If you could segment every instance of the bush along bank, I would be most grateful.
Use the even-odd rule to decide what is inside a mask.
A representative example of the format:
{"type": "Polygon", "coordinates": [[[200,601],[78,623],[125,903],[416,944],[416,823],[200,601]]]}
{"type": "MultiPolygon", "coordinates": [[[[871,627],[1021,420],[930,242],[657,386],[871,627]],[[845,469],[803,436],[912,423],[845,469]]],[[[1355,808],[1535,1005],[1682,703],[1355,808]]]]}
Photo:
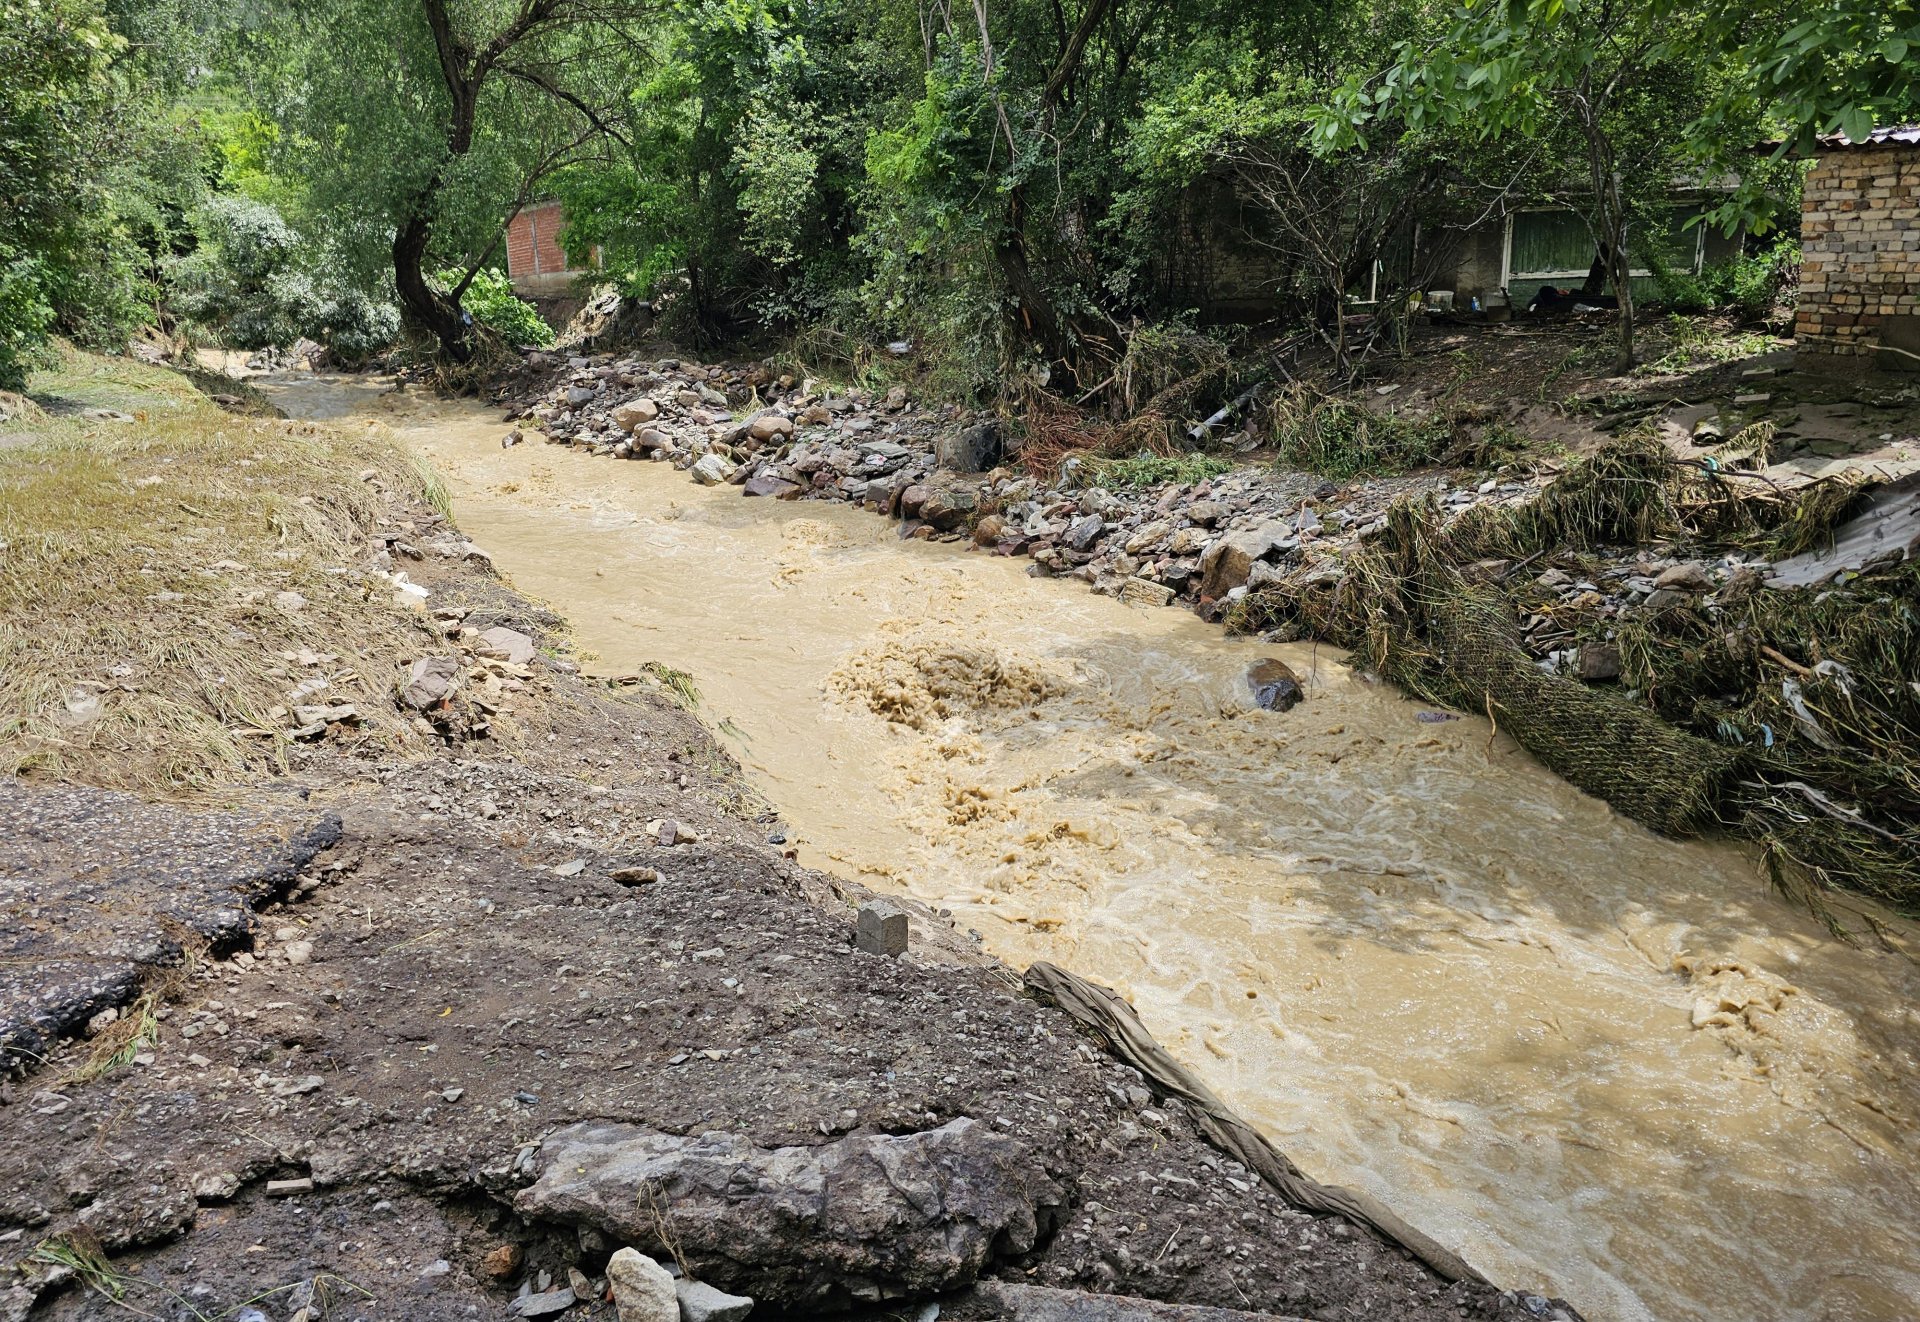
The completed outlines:
{"type": "Polygon", "coordinates": [[[970,542],[984,553],[1030,557],[1033,573],[1073,577],[1136,606],[1185,605],[1233,630],[1284,640],[1319,637],[1356,651],[1374,671],[1429,699],[1491,716],[1553,769],[1649,827],[1675,835],[1723,828],[1760,843],[1770,881],[1843,928],[1827,896],[1837,888],[1865,893],[1909,913],[1920,904],[1920,689],[1920,605],[1909,555],[1917,533],[1913,479],[1888,485],[1858,474],[1814,480],[1768,474],[1766,424],[1746,428],[1707,454],[1661,440],[1651,420],[1580,459],[1485,479],[1443,470],[1346,482],[1193,456],[1123,460],[1071,455],[1047,473],[1026,471],[1001,419],[912,405],[905,390],[835,393],[760,365],[706,366],[672,359],[533,356],[543,384],[508,399],[511,445],[529,434],[614,457],[671,462],[705,485],[734,484],[747,496],[847,501],[900,520],[902,536],[970,542]]]}

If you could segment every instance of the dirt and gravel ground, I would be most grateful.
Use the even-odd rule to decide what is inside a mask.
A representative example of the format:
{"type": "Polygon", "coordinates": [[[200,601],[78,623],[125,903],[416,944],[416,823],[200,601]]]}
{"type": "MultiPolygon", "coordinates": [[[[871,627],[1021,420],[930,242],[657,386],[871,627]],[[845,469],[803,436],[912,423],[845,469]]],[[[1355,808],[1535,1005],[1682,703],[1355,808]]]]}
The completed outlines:
{"type": "MultiPolygon", "coordinates": [[[[1180,1103],[1161,1098],[936,915],[915,911],[913,947],[898,960],[854,948],[855,888],[791,863],[780,831],[697,720],[658,688],[609,689],[577,675],[554,617],[505,590],[480,561],[455,556],[409,562],[481,703],[407,739],[361,737],[347,720],[293,749],[284,774],[251,773],[185,804],[146,803],[106,790],[17,781],[0,790],[0,902],[7,914],[0,1010],[10,1070],[0,1092],[0,1318],[455,1318],[508,1316],[517,1295],[572,1284],[586,1295],[565,1316],[613,1317],[599,1274],[624,1237],[719,1285],[760,1293],[759,1316],[883,1306],[897,1316],[980,1273],[1014,1281],[1322,1319],[1528,1318],[1553,1314],[1549,1302],[1446,1281],[1361,1228],[1291,1208],[1203,1141],[1180,1103]],[[585,1171],[556,1168],[564,1143],[606,1128],[664,1151],[739,1149],[716,1193],[693,1175],[625,1186],[625,1206],[548,1195],[585,1171]],[[527,663],[489,664],[463,629],[516,628],[542,645],[527,663]]],[[[425,509],[398,510],[363,548],[368,557],[437,526],[425,509]]]]}

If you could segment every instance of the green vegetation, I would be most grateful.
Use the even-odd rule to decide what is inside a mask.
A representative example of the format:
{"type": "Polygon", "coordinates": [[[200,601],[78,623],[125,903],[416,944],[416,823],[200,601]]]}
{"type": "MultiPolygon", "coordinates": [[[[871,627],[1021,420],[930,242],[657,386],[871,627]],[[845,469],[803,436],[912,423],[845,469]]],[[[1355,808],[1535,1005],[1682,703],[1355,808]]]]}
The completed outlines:
{"type": "Polygon", "coordinates": [[[345,280],[338,267],[318,258],[272,206],[240,196],[218,196],[209,199],[194,215],[195,250],[168,265],[172,289],[171,308],[186,328],[205,333],[218,343],[245,350],[288,345],[303,337],[324,345],[346,363],[359,363],[389,345],[400,330],[398,310],[345,280]]]}
{"type": "MultiPolygon", "coordinates": [[[[1559,204],[1583,217],[1624,307],[1615,357],[1636,358],[1628,268],[1661,248],[1663,192],[1677,176],[1740,179],[1704,222],[1760,232],[1796,207],[1797,166],[1750,149],[1838,128],[1857,134],[1920,112],[1909,52],[1920,47],[1920,0],[1838,0],[1810,15],[1779,0],[1736,6],[1724,0],[1474,0],[1452,9],[1404,0],[1237,5],[1218,0],[1014,0],[924,11],[894,0],[346,0],[323,6],[300,0],[0,0],[0,385],[13,385],[53,334],[113,347],[141,328],[247,346],[306,335],[357,361],[405,334],[455,364],[485,365],[487,343],[545,338],[501,281],[508,217],[543,196],[564,202],[568,251],[596,255],[612,285],[657,302],[665,332],[700,344],[787,341],[847,380],[869,374],[881,345],[908,343],[901,365],[947,392],[1030,404],[1040,392],[1104,420],[1194,421],[1243,389],[1236,337],[1199,329],[1216,252],[1250,264],[1276,326],[1348,368],[1360,353],[1404,344],[1406,295],[1431,279],[1405,240],[1512,206],[1559,204]]],[[[1663,279],[1675,307],[1767,313],[1788,281],[1781,249],[1663,279]]],[[[1331,417],[1303,442],[1337,464],[1395,450],[1331,417]]]]}
{"type": "MultiPolygon", "coordinates": [[[[533,306],[515,295],[506,276],[500,273],[483,269],[475,274],[468,286],[463,304],[475,321],[493,331],[511,344],[538,347],[550,346],[556,338],[552,328],[545,323],[533,306]]],[[[444,272],[435,278],[434,284],[441,289],[452,289],[462,278],[463,272],[444,272]]]]}
{"type": "Polygon", "coordinates": [[[1200,454],[1162,455],[1143,450],[1129,457],[1116,459],[1094,459],[1088,471],[1094,480],[1104,485],[1131,488],[1141,488],[1167,483],[1190,485],[1231,471],[1232,463],[1216,456],[1200,454]]]}
{"type": "Polygon", "coordinates": [[[1650,264],[1662,301],[1670,312],[1686,314],[1725,310],[1735,312],[1750,321],[1764,321],[1776,315],[1798,268],[1800,257],[1797,241],[1778,238],[1762,249],[1707,266],[1699,275],[1670,269],[1656,259],[1650,264]]]}
{"type": "Polygon", "coordinates": [[[1342,479],[1365,475],[1390,475],[1436,462],[1446,449],[1452,431],[1445,421],[1431,416],[1412,418],[1371,410],[1350,400],[1298,386],[1281,393],[1268,408],[1267,425],[1280,465],[1342,479]]]}

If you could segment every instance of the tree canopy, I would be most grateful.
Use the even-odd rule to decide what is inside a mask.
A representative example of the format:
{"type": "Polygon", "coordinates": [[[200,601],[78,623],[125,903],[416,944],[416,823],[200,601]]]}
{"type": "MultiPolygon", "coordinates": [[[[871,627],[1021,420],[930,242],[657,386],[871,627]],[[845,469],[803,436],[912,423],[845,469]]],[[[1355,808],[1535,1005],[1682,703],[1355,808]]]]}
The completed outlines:
{"type": "Polygon", "coordinates": [[[936,347],[952,388],[975,392],[1037,384],[1076,397],[1132,395],[1183,356],[1198,362],[1206,257],[1224,236],[1258,256],[1277,316],[1348,352],[1343,308],[1362,276],[1415,225],[1452,225],[1551,194],[1588,217],[1604,282],[1619,293],[1631,356],[1631,279],[1648,202],[1680,176],[1731,183],[1707,222],[1757,232],[1794,216],[1797,157],[1818,133],[1864,134],[1920,114],[1910,56],[1920,45],[1916,0],[1738,4],[1730,0],[1346,0],[1334,5],[1213,0],[647,0],[0,0],[0,379],[16,382],[34,346],[56,331],[110,342],[142,324],[235,342],[295,331],[361,346],[393,323],[455,360],[475,352],[474,310],[501,311],[497,281],[475,302],[473,282],[503,266],[505,225],[520,207],[551,195],[566,204],[566,243],[632,296],[659,298],[676,333],[706,341],[798,334],[816,354],[853,356],[896,338],[936,347]],[[286,238],[273,274],[247,268],[246,227],[286,238]]]}

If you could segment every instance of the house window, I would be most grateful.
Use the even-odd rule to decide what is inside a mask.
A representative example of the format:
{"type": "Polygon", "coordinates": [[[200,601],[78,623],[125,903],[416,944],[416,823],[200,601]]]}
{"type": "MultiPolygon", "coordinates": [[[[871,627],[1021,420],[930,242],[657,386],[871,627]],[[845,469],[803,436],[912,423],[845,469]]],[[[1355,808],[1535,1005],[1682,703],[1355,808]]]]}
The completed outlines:
{"type": "MultiPolygon", "coordinates": [[[[1591,230],[1579,213],[1564,209],[1540,209],[1511,213],[1508,218],[1503,286],[1521,282],[1560,283],[1584,280],[1597,251],[1591,230]]],[[[1630,245],[1630,254],[1636,257],[1631,274],[1638,279],[1651,276],[1651,267],[1644,259],[1650,244],[1670,270],[1698,273],[1701,268],[1705,226],[1686,223],[1700,213],[1700,206],[1689,204],[1662,208],[1655,224],[1642,226],[1630,245]]]]}

